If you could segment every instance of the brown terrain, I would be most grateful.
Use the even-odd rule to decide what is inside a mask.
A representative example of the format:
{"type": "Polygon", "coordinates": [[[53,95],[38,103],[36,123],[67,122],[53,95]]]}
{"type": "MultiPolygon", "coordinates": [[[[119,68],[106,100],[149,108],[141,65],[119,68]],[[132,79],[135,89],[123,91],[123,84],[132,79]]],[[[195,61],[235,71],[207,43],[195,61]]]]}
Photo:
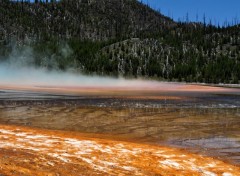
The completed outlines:
{"type": "MultiPolygon", "coordinates": [[[[223,157],[218,159],[216,154],[210,157],[198,152],[192,153],[186,150],[157,144],[156,141],[162,141],[179,137],[184,138],[207,138],[213,134],[225,135],[226,139],[239,140],[239,120],[235,114],[239,114],[238,110],[220,110],[218,114],[212,109],[199,112],[191,109],[143,108],[84,107],[75,105],[59,105],[36,103],[38,104],[22,104],[16,101],[0,105],[0,176],[36,176],[51,175],[55,176],[102,175],[158,175],[169,176],[174,175],[219,176],[236,176],[240,175],[239,163],[230,162],[223,157]],[[227,121],[223,113],[227,116],[227,121]]],[[[105,97],[113,97],[118,99],[145,100],[185,100],[189,93],[213,93],[232,94],[235,90],[238,94],[240,90],[196,85],[163,86],[154,85],[135,88],[131,87],[124,88],[108,87],[104,88],[84,87],[54,87],[32,86],[12,86],[7,85],[1,86],[1,90],[19,90],[39,92],[56,93],[105,97]]],[[[234,150],[239,150],[234,147],[226,149],[231,151],[230,159],[239,156],[234,150]]]]}
{"type": "Polygon", "coordinates": [[[50,175],[167,175],[204,175],[208,176],[219,175],[225,176],[236,175],[240,174],[240,168],[215,159],[198,155],[192,154],[176,149],[151,145],[109,140],[105,139],[99,139],[86,137],[82,134],[70,132],[53,131],[22,127],[1,125],[0,129],[0,173],[3,175],[33,175],[37,176],[50,175]]]}

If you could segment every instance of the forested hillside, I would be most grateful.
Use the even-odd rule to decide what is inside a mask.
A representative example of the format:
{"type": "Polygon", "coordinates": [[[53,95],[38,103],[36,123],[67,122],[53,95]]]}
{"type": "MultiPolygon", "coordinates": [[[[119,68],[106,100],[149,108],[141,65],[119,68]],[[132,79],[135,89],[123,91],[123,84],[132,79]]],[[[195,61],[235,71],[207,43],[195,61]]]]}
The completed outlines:
{"type": "Polygon", "coordinates": [[[131,77],[143,77],[163,80],[196,82],[219,83],[239,83],[240,79],[240,26],[237,24],[233,26],[217,27],[210,24],[200,23],[185,23],[175,22],[156,11],[136,0],[63,0],[59,2],[52,1],[42,2],[38,0],[33,3],[24,0],[18,1],[0,0],[0,60],[5,63],[12,57],[20,56],[23,58],[31,58],[31,62],[23,63],[31,66],[52,69],[56,69],[63,70],[70,69],[87,74],[92,74],[131,77]]]}

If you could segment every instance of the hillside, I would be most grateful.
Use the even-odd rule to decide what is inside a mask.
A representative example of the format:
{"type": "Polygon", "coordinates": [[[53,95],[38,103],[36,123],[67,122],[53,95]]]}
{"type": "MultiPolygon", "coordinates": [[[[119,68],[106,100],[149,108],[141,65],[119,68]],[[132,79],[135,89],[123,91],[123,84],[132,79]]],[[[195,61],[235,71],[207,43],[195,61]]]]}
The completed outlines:
{"type": "Polygon", "coordinates": [[[159,27],[160,28],[164,29],[175,24],[174,22],[135,0],[81,0],[75,1],[67,0],[63,0],[58,3],[26,3],[28,2],[19,3],[9,2],[5,0],[1,5],[1,16],[3,16],[2,21],[4,25],[3,28],[4,28],[3,32],[22,38],[26,36],[33,38],[59,37],[64,39],[69,38],[77,38],[82,40],[87,39],[94,41],[98,40],[100,41],[118,38],[129,38],[138,36],[144,33],[151,33],[158,32],[159,27]]]}
{"type": "Polygon", "coordinates": [[[31,62],[23,63],[25,64],[52,69],[58,69],[62,70],[73,69],[87,74],[91,74],[132,77],[143,77],[164,80],[169,80],[193,82],[224,83],[239,83],[240,77],[240,25],[220,27],[198,23],[183,23],[175,22],[156,11],[136,0],[80,0],[76,1],[64,0],[57,2],[48,3],[11,2],[7,0],[2,0],[0,7],[0,60],[6,62],[10,58],[18,56],[22,58],[32,58],[31,62]]]}

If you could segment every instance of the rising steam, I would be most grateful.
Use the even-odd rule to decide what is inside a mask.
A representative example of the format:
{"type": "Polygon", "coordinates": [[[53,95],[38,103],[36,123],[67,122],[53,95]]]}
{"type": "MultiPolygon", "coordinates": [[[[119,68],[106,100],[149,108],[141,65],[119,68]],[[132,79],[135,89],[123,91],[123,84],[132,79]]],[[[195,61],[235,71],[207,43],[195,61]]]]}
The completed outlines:
{"type": "MultiPolygon", "coordinates": [[[[96,76],[88,76],[71,71],[75,69],[69,68],[68,71],[61,71],[57,69],[56,62],[51,58],[43,58],[47,65],[51,65],[51,68],[55,68],[50,70],[44,67],[40,68],[36,68],[34,62],[34,55],[33,51],[31,47],[23,47],[25,48],[20,50],[14,49],[7,59],[6,57],[5,62],[0,62],[0,85],[29,86],[42,86],[46,87],[50,86],[59,87],[100,87],[109,88],[113,87],[122,88],[142,89],[147,88],[160,87],[163,89],[176,88],[176,85],[164,83],[160,83],[155,81],[131,80],[127,80],[123,78],[115,78],[96,76]]],[[[66,58],[68,54],[71,54],[71,50],[67,45],[61,49],[66,58]]]]}

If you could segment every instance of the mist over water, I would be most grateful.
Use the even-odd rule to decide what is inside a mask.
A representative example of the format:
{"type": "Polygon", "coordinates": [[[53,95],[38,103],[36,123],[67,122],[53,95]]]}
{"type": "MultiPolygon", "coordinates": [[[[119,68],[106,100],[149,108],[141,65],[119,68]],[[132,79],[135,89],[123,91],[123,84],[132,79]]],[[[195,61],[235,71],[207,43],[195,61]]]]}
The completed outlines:
{"type": "MultiPolygon", "coordinates": [[[[123,78],[117,78],[98,76],[92,76],[81,74],[80,71],[76,71],[76,66],[72,66],[67,68],[65,72],[59,69],[57,62],[53,55],[49,57],[41,56],[41,63],[45,63],[40,67],[36,67],[35,60],[35,54],[33,49],[29,46],[16,46],[16,44],[12,44],[12,51],[7,58],[0,58],[0,85],[29,86],[54,86],[56,87],[61,86],[92,87],[123,87],[127,88],[130,87],[134,88],[159,86],[166,89],[177,86],[172,84],[166,83],[160,83],[156,81],[144,81],[140,79],[131,80],[127,80],[123,78]]],[[[62,54],[63,58],[71,57],[72,52],[71,48],[67,44],[62,44],[59,49],[62,54]]]]}
{"type": "MultiPolygon", "coordinates": [[[[10,85],[19,85],[52,86],[98,86],[115,83],[115,84],[120,82],[114,79],[97,77],[84,76],[79,73],[75,73],[68,71],[62,71],[57,68],[55,59],[50,58],[46,58],[42,55],[42,62],[46,62],[46,65],[50,65],[52,69],[50,71],[46,68],[36,68],[34,61],[34,53],[32,48],[27,46],[21,47],[21,49],[17,49],[17,47],[13,45],[13,49],[11,53],[5,60],[5,61],[0,63],[0,83],[10,85]]],[[[67,57],[71,53],[71,49],[65,46],[61,49],[63,53],[63,55],[67,57]]]]}
{"type": "Polygon", "coordinates": [[[46,69],[42,68],[27,67],[27,66],[10,65],[6,63],[2,63],[0,66],[0,83],[6,85],[14,85],[47,86],[70,86],[89,87],[87,86],[94,87],[127,87],[136,86],[143,83],[143,81],[137,80],[134,81],[126,80],[122,78],[116,79],[108,77],[92,76],[88,76],[78,73],[74,73],[70,71],[65,71],[52,70],[50,71],[46,69]]]}
{"type": "MultiPolygon", "coordinates": [[[[42,58],[43,62],[48,62],[46,64],[51,66],[51,70],[43,67],[38,69],[35,65],[33,49],[30,47],[25,46],[19,50],[14,47],[10,55],[2,62],[0,62],[0,85],[38,86],[66,86],[89,87],[136,87],[153,86],[159,83],[153,81],[131,80],[127,80],[123,78],[116,78],[96,76],[87,76],[78,72],[76,72],[74,68],[70,68],[65,71],[59,70],[56,65],[56,61],[51,58],[42,58]]],[[[67,45],[62,48],[63,55],[66,57],[71,53],[71,50],[67,45]]],[[[167,83],[162,83],[162,86],[167,86],[167,83]]]]}

